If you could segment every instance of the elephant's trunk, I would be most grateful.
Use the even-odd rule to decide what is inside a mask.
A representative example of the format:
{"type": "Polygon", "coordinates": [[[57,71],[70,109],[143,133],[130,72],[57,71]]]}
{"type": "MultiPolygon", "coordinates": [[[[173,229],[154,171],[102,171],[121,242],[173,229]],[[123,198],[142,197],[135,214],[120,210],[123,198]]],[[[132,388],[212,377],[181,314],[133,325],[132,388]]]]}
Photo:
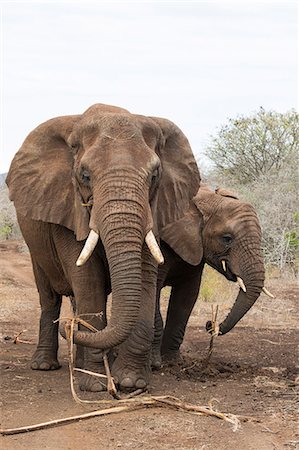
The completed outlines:
{"type": "Polygon", "coordinates": [[[99,188],[94,191],[94,204],[90,224],[91,228],[99,233],[105,249],[110,271],[112,291],[112,304],[111,317],[106,328],[95,333],[79,331],[74,334],[74,342],[85,346],[102,349],[109,349],[123,342],[129,335],[137,321],[141,299],[141,277],[142,247],[146,230],[146,219],[145,215],[147,210],[144,206],[146,199],[144,184],[139,178],[133,179],[130,173],[130,182],[121,180],[120,177],[112,176],[106,177],[99,188]]]}
{"type": "Polygon", "coordinates": [[[261,292],[263,285],[259,288],[253,289],[247,289],[246,293],[240,288],[238,295],[234,304],[231,310],[223,322],[219,326],[219,334],[223,335],[231,330],[236,324],[248,311],[253,305],[259,296],[261,292]]]}
{"type": "Polygon", "coordinates": [[[219,326],[219,334],[224,334],[230,331],[236,324],[248,311],[252,307],[259,296],[264,285],[265,272],[262,258],[259,247],[255,247],[251,244],[251,252],[247,250],[246,255],[238,255],[238,260],[241,260],[240,269],[240,273],[238,274],[244,282],[246,289],[245,293],[241,288],[231,310],[223,322],[219,326]]]}

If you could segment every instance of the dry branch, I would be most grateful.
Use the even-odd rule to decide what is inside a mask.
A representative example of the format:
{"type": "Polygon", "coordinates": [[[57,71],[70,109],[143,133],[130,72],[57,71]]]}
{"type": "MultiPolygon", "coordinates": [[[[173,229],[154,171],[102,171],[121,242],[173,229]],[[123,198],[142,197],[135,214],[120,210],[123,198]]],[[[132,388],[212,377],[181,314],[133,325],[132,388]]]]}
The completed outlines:
{"type": "Polygon", "coordinates": [[[33,344],[33,342],[25,340],[20,339],[20,335],[27,331],[28,330],[23,330],[18,333],[17,334],[14,338],[13,341],[14,344],[20,343],[27,344],[33,344]]]}
{"type": "Polygon", "coordinates": [[[85,419],[116,413],[131,411],[149,407],[168,407],[183,411],[201,415],[206,415],[215,417],[226,421],[233,424],[233,432],[240,428],[240,422],[236,415],[222,413],[214,410],[209,407],[195,405],[183,402],[175,397],[165,396],[151,396],[142,398],[118,401],[120,402],[127,402],[127,405],[113,407],[79,415],[37,424],[33,425],[16,428],[6,429],[1,429],[0,434],[5,435],[10,435],[28,432],[52,427],[60,425],[64,425],[85,419]]]}
{"type": "MultiPolygon", "coordinates": [[[[7,435],[12,435],[17,434],[49,428],[54,427],[60,425],[64,425],[75,422],[81,420],[99,416],[128,411],[132,409],[130,406],[119,406],[113,408],[102,410],[93,411],[89,413],[84,414],[46,422],[33,425],[16,428],[6,429],[1,429],[0,434],[4,436],[7,435]]],[[[137,407],[133,409],[138,409],[137,407]]]]}
{"type": "Polygon", "coordinates": [[[215,315],[214,313],[213,304],[212,306],[212,323],[211,336],[209,348],[208,353],[206,357],[202,362],[203,369],[207,367],[209,363],[213,350],[214,337],[218,335],[217,328],[217,322],[218,308],[218,304],[216,307],[215,315]]]}

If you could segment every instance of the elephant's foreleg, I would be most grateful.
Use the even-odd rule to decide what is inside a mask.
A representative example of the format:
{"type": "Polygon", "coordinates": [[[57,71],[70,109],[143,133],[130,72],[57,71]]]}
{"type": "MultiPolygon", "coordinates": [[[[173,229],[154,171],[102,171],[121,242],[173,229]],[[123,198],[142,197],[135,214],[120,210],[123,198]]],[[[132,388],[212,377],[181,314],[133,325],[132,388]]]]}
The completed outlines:
{"type": "Polygon", "coordinates": [[[56,292],[51,286],[48,279],[41,268],[32,260],[35,278],[39,293],[41,309],[40,325],[39,330],[39,338],[37,348],[31,360],[31,368],[35,370],[52,370],[60,368],[60,365],[57,358],[58,344],[58,322],[53,322],[59,318],[62,296],[56,292]]]}
{"type": "Polygon", "coordinates": [[[179,354],[179,350],[185,334],[186,326],[193,308],[198,296],[203,266],[203,264],[199,267],[190,269],[190,275],[181,277],[177,283],[172,288],[167,314],[166,322],[162,340],[161,351],[163,359],[167,360],[176,358],[179,354]]]}
{"type": "MultiPolygon", "coordinates": [[[[72,273],[72,282],[76,305],[76,315],[91,325],[98,330],[103,329],[106,325],[106,305],[107,295],[105,273],[102,261],[97,255],[93,255],[90,259],[84,266],[77,268],[72,273]]],[[[98,349],[79,346],[77,348],[76,366],[79,362],[80,368],[97,373],[105,373],[104,370],[102,351],[98,349]]],[[[105,380],[98,377],[92,376],[85,374],[78,375],[80,389],[93,392],[106,390],[105,380]]],[[[79,324],[79,330],[92,332],[85,327],[79,324]]]]}
{"type": "Polygon", "coordinates": [[[146,247],[143,251],[142,276],[142,300],[137,323],[129,337],[119,348],[117,357],[112,367],[112,374],[121,389],[129,390],[138,389],[143,389],[148,385],[151,371],[150,364],[150,359],[151,347],[154,336],[154,326],[155,304],[156,292],[157,266],[146,247]]]}
{"type": "Polygon", "coordinates": [[[154,369],[159,369],[162,363],[161,354],[161,344],[163,333],[163,320],[160,309],[160,298],[162,286],[158,284],[157,288],[156,303],[155,310],[154,333],[154,337],[151,350],[151,367],[154,369]]]}

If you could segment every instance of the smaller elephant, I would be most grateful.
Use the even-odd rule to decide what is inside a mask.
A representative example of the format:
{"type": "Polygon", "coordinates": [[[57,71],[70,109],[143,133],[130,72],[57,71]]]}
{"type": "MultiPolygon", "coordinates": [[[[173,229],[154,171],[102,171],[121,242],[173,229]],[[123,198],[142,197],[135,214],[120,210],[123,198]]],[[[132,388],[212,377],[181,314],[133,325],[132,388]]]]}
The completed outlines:
{"type": "MultiPolygon", "coordinates": [[[[165,260],[165,264],[159,268],[157,288],[157,300],[155,324],[155,337],[152,352],[152,368],[159,368],[161,364],[161,356],[166,359],[173,359],[178,356],[180,347],[183,340],[187,323],[199,293],[203,268],[206,263],[222,274],[230,281],[238,282],[240,286],[240,291],[232,308],[225,320],[219,325],[219,335],[223,335],[232,329],[253,305],[263,290],[270,295],[264,288],[265,271],[260,247],[261,241],[261,231],[257,215],[253,208],[250,204],[243,202],[230,192],[220,188],[213,192],[206,185],[201,185],[190,206],[189,210],[182,219],[176,222],[176,227],[172,228],[173,232],[165,237],[161,236],[161,247],[165,260]],[[163,286],[171,286],[171,291],[164,330],[160,309],[160,292],[163,286]]],[[[208,332],[210,324],[206,323],[208,332]]]]}

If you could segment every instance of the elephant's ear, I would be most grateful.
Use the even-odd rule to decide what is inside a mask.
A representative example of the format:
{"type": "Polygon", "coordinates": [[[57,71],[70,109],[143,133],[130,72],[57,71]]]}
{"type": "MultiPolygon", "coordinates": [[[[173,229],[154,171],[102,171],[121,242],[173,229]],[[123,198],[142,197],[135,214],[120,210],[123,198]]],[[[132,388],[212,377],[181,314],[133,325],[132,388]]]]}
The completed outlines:
{"type": "Polygon", "coordinates": [[[221,201],[221,197],[215,194],[215,192],[210,189],[206,184],[201,184],[199,189],[193,199],[193,202],[198,210],[201,214],[203,218],[203,224],[205,225],[212,215],[216,210],[218,206],[221,201]]]}
{"type": "Polygon", "coordinates": [[[198,218],[198,214],[194,213],[190,207],[193,196],[196,194],[200,184],[200,174],[192,151],[189,143],[186,137],[180,129],[173,123],[166,119],[151,117],[159,126],[162,132],[163,138],[158,150],[158,156],[160,157],[162,168],[162,174],[159,186],[157,207],[158,213],[158,228],[161,239],[171,246],[175,252],[181,256],[185,261],[195,265],[199,263],[202,258],[202,250],[198,218]]]}
{"type": "Polygon", "coordinates": [[[88,214],[82,206],[82,217],[76,213],[75,196],[72,180],[73,156],[66,142],[74,125],[80,116],[66,116],[52,119],[42,124],[30,133],[12,161],[6,181],[9,188],[10,199],[14,202],[17,212],[32,219],[62,225],[76,232],[78,238],[82,238],[84,225],[86,221],[84,215],[88,214]]]}
{"type": "Polygon", "coordinates": [[[215,193],[222,196],[235,199],[239,199],[239,198],[236,193],[233,192],[223,188],[219,187],[218,186],[215,190],[215,193]]]}
{"type": "Polygon", "coordinates": [[[191,204],[189,209],[182,218],[171,224],[165,226],[162,232],[161,239],[165,241],[182,259],[192,265],[198,265],[201,261],[203,256],[202,229],[202,218],[191,204]]]}

